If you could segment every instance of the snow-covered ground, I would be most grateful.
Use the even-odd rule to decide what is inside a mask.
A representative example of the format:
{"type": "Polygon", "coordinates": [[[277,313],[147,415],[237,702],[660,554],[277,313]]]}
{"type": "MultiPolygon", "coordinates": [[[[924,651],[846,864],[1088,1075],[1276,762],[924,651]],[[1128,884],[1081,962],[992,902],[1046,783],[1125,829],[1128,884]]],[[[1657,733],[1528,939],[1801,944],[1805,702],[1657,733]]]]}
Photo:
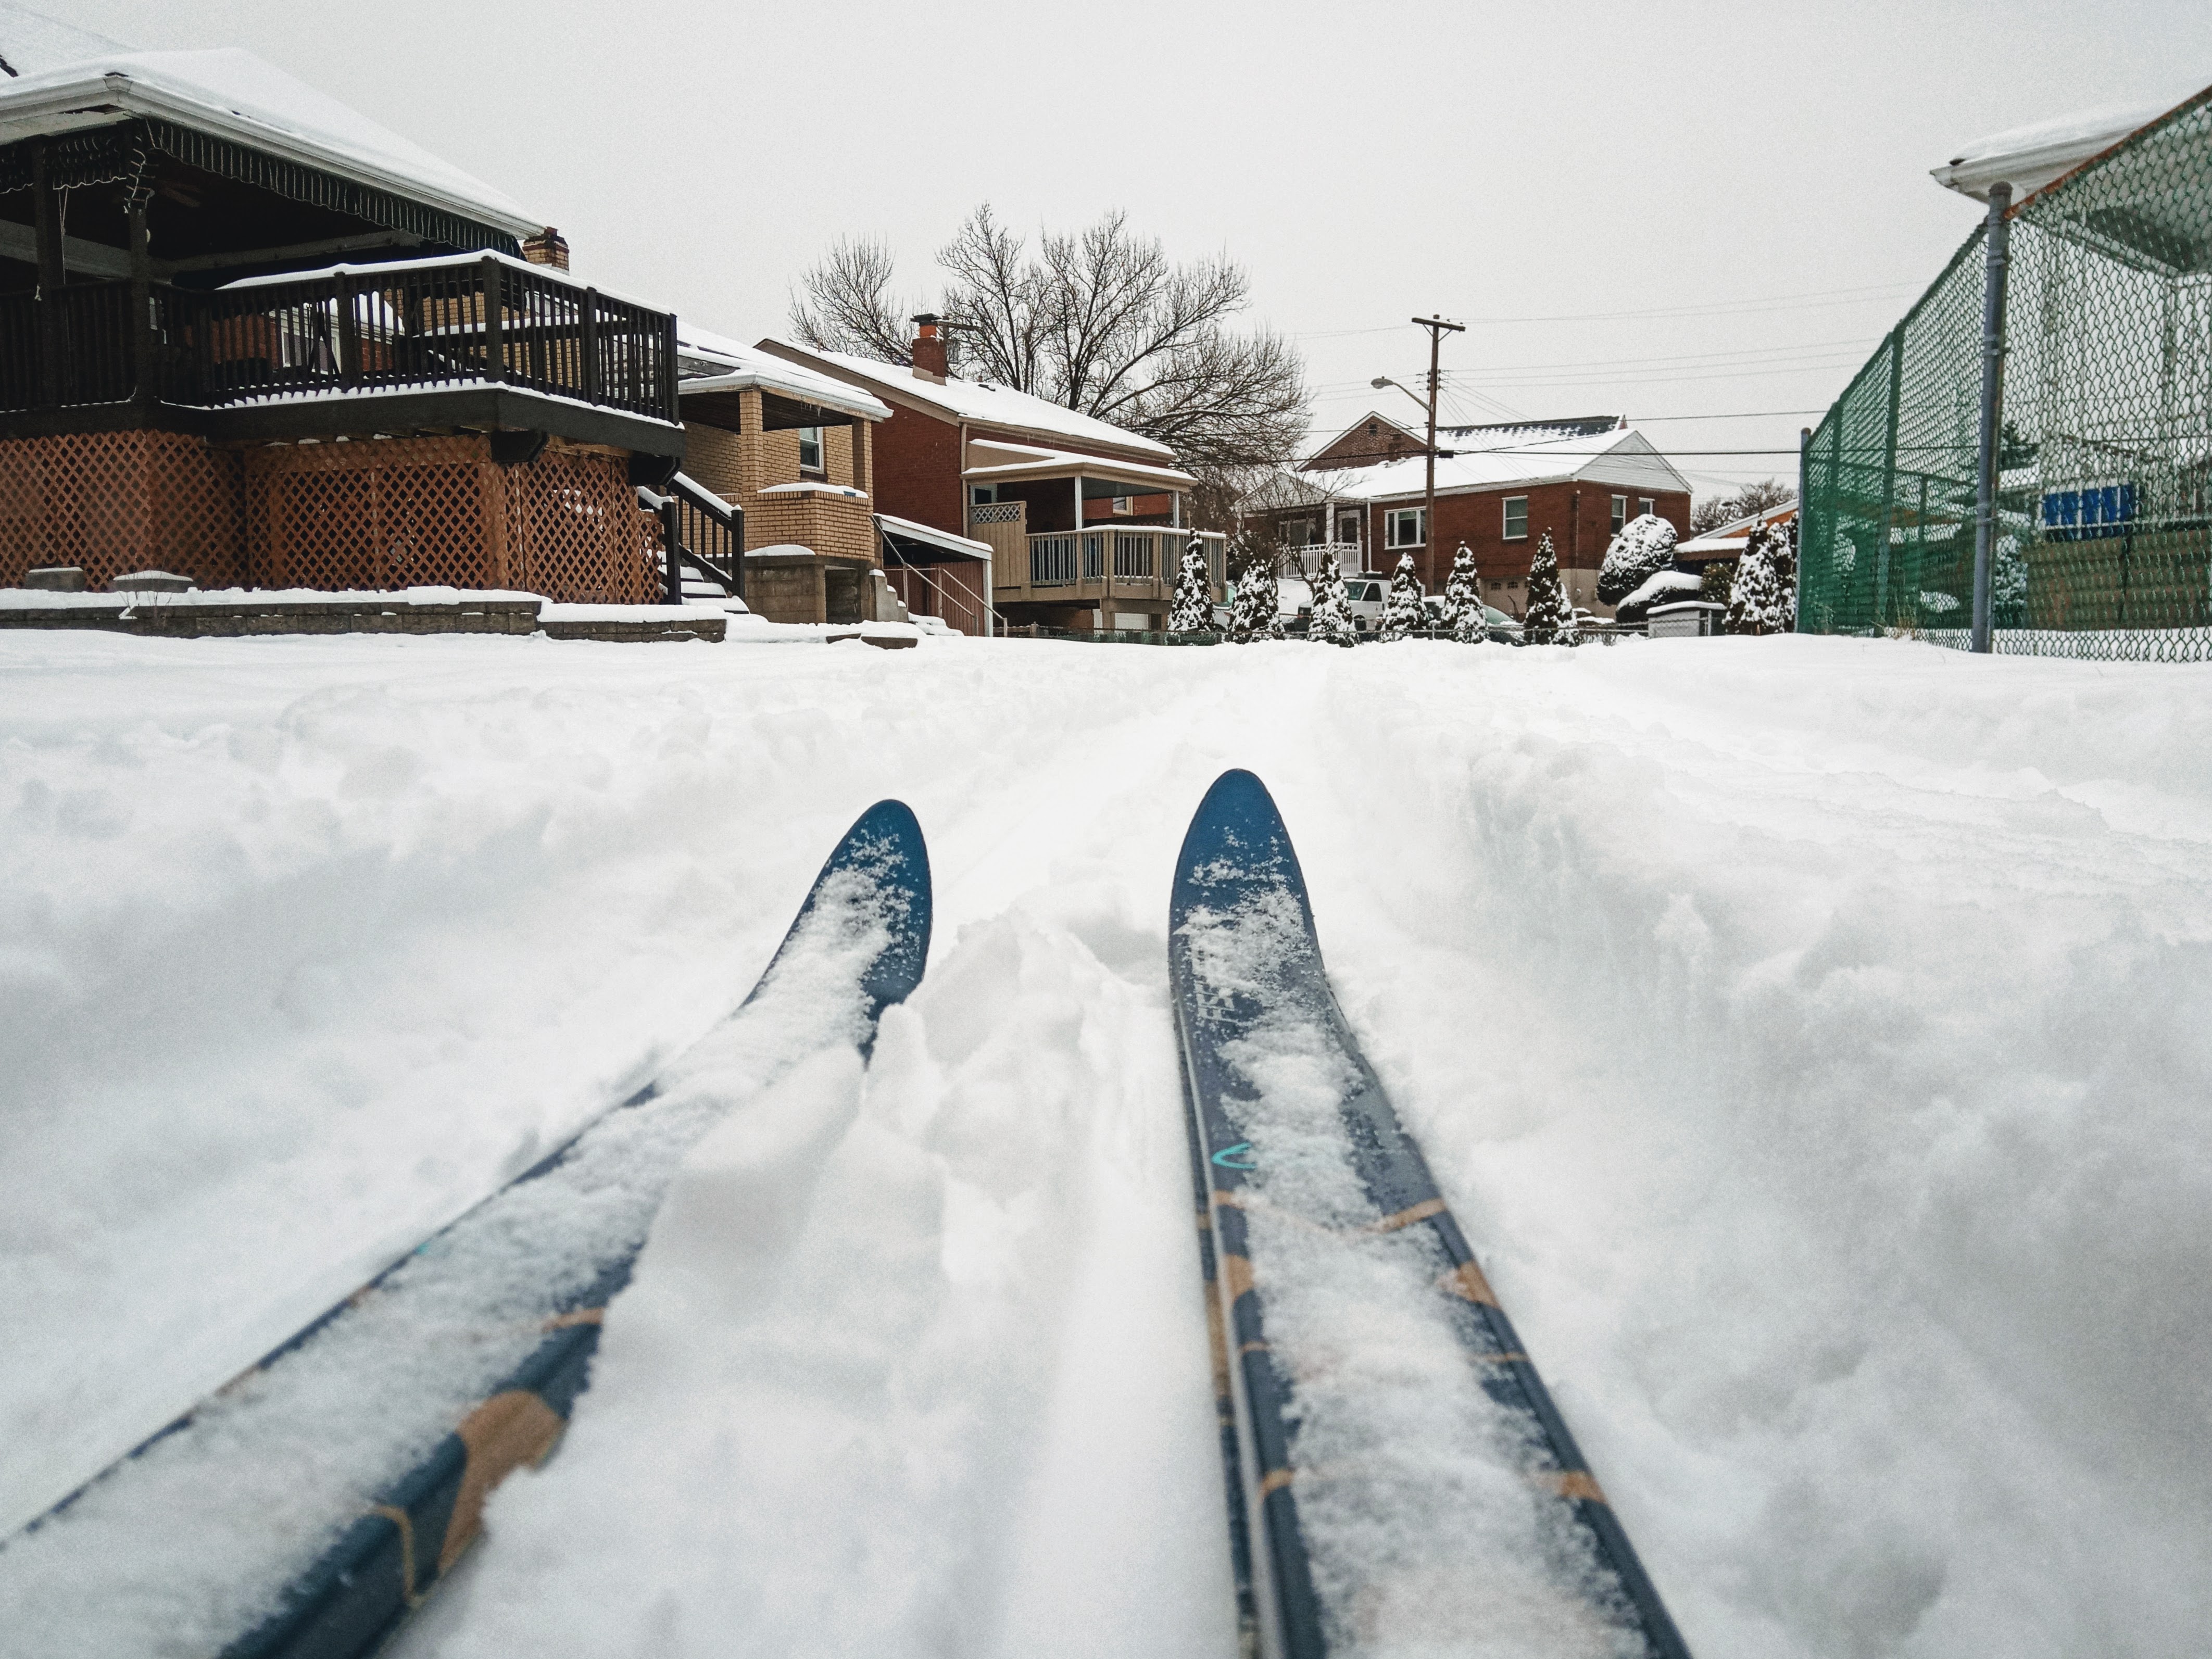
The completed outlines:
{"type": "MultiPolygon", "coordinates": [[[[1339,994],[1686,1634],[1704,1657],[2186,1651],[2212,1602],[2212,1342],[2199,1313],[2212,1203],[2212,669],[1972,659],[1908,643],[1803,639],[1680,641],[1579,650],[1279,645],[1201,651],[930,640],[915,650],[607,646],[482,637],[178,641],[8,633],[0,665],[0,1494],[64,1487],[115,1434],[173,1409],[548,1146],[711,1025],[752,982],[830,844],[872,799],[907,799],[930,836],[939,911],[928,981],[887,1020],[866,1082],[815,1068],[746,1102],[693,1155],[559,1457],[494,1498],[486,1543],[406,1644],[413,1653],[781,1651],[1221,1655],[1232,1647],[1212,1413],[1164,965],[1168,873],[1191,807],[1225,765],[1261,773],[1297,836],[1339,994]],[[662,1425],[668,1455],[623,1462],[662,1425]]],[[[147,1586],[145,1650],[175,1621],[147,1586]]]]}

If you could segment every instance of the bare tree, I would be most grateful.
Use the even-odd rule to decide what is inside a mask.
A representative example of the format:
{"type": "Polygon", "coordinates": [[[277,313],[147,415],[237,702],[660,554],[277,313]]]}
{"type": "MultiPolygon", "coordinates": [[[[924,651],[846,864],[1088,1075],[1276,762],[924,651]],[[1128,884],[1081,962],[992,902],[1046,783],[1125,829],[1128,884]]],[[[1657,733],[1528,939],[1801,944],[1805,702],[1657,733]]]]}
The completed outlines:
{"type": "MultiPolygon", "coordinates": [[[[1076,234],[1042,234],[1036,248],[998,222],[987,203],[972,214],[938,256],[948,279],[939,309],[951,322],[950,351],[957,367],[1166,443],[1201,479],[1200,522],[1222,522],[1250,471],[1285,461],[1304,435],[1308,415],[1302,361],[1288,340],[1265,329],[1237,331],[1230,324],[1249,305],[1249,276],[1226,257],[1175,264],[1158,240],[1136,235],[1118,211],[1076,234]]],[[[794,295],[790,320],[802,342],[899,363],[909,361],[906,325],[890,296],[892,258],[882,242],[842,241],[802,278],[803,298],[794,295]]]]}
{"type": "Polygon", "coordinates": [[[890,295],[895,261],[888,244],[878,239],[839,239],[820,262],[800,278],[805,298],[793,296],[789,309],[789,322],[800,342],[817,349],[841,352],[899,364],[909,363],[910,315],[921,307],[906,305],[890,295]]]}
{"type": "Polygon", "coordinates": [[[1721,526],[1793,501],[1797,495],[1795,487],[1771,478],[1745,484],[1734,492],[1708,498],[1694,505],[1691,520],[1692,533],[1702,533],[1721,526]]]}

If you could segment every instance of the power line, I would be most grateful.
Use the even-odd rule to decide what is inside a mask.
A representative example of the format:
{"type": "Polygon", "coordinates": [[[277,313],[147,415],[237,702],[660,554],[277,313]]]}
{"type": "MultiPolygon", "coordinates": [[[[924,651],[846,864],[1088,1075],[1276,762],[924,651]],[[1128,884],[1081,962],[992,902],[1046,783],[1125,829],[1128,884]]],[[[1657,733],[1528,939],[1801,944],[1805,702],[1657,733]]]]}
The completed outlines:
{"type": "MultiPolygon", "coordinates": [[[[1486,325],[1537,324],[1719,314],[1737,314],[1756,310],[1814,308],[1869,301],[1876,297],[1908,291],[1917,284],[1911,281],[1847,289],[1813,291],[1803,295],[1765,296],[1743,300],[1698,302],[1686,306],[1590,313],[1468,318],[1470,323],[1486,325]]],[[[1313,339],[1344,337],[1395,331],[1404,324],[1372,327],[1297,332],[1291,337],[1313,339]]]]}

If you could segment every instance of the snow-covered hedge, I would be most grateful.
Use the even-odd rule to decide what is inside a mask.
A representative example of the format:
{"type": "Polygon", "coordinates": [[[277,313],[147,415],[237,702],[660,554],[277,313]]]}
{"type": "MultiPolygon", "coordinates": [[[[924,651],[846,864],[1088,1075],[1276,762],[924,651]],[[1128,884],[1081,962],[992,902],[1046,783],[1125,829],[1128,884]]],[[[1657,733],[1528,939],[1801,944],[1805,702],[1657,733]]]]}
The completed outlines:
{"type": "Polygon", "coordinates": [[[1645,621],[1651,608],[1656,605],[1699,598],[1705,584],[1702,576],[1668,569],[1655,574],[1618,605],[1616,620],[1625,624],[1645,621]]]}
{"type": "Polygon", "coordinates": [[[1678,532],[1670,522],[1653,514],[1645,514],[1628,521],[1609,544],[1600,570],[1596,596],[1601,603],[1618,605],[1652,576],[1672,566],[1678,532]]]}

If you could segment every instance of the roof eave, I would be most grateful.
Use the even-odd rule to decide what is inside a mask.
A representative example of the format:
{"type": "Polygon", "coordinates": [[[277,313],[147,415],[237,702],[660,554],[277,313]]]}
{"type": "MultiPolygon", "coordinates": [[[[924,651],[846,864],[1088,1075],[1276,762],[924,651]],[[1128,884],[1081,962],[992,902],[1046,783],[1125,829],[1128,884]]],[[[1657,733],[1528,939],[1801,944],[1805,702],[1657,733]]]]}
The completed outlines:
{"type": "Polygon", "coordinates": [[[166,90],[118,72],[109,72],[11,100],[0,95],[0,143],[114,124],[137,115],[172,119],[397,196],[524,238],[538,234],[545,222],[450,192],[409,174],[397,173],[317,143],[313,140],[166,90]]]}

